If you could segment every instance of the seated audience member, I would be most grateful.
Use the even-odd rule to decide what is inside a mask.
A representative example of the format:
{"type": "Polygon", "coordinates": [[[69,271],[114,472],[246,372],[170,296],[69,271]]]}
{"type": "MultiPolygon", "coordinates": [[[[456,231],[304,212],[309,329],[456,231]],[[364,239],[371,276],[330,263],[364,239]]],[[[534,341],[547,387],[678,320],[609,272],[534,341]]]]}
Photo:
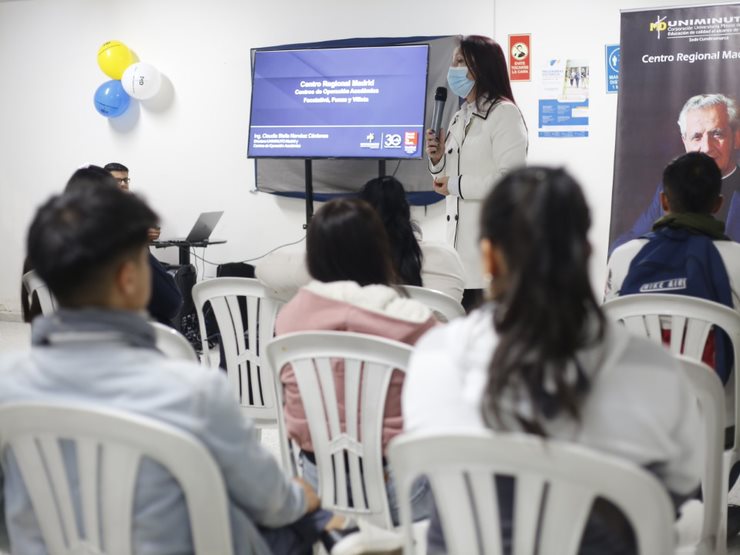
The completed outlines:
{"type": "MultiPolygon", "coordinates": [[[[398,282],[391,258],[387,236],[377,213],[364,201],[339,199],[328,202],[314,216],[307,231],[307,265],[313,280],[301,289],[279,312],[276,324],[276,335],[302,331],[334,330],[366,333],[411,344],[436,323],[429,309],[417,301],[404,297],[394,286],[398,282]]],[[[281,371],[281,380],[284,386],[285,417],[288,434],[300,447],[305,479],[315,485],[318,481],[309,429],[293,369],[287,366],[281,371]]],[[[383,422],[383,449],[402,430],[400,399],[404,377],[401,372],[394,372],[389,387],[383,422]]],[[[415,493],[415,517],[425,518],[428,484],[418,483],[415,493]]],[[[334,368],[338,402],[343,405],[343,367],[338,363],[334,368]]],[[[389,501],[392,513],[398,514],[391,483],[389,501]]]]}
{"type": "MultiPolygon", "coordinates": [[[[692,152],[678,157],[667,166],[663,173],[663,189],[660,193],[660,199],[665,215],[654,223],[653,232],[623,244],[614,251],[609,260],[605,300],[610,300],[621,295],[641,293],[666,293],[699,297],[740,309],[739,289],[740,269],[740,246],[726,236],[724,223],[712,216],[720,209],[723,199],[720,193],[722,180],[720,171],[714,160],[704,153],[692,152]]],[[[715,362],[714,335],[705,352],[704,361],[716,368],[725,383],[731,371],[731,350],[726,338],[718,334],[715,362]]]]}
{"type": "Polygon", "coordinates": [[[97,187],[101,185],[112,186],[118,186],[118,181],[105,169],[95,165],[88,165],[75,171],[69,179],[65,187],[64,192],[75,192],[83,190],[88,187],[97,187]]]}
{"type": "Polygon", "coordinates": [[[151,297],[147,307],[148,312],[154,320],[169,326],[173,326],[173,321],[183,303],[183,297],[173,278],[157,258],[153,254],[149,253],[148,258],[151,270],[152,284],[151,297]]]}
{"type": "MultiPolygon", "coordinates": [[[[152,318],[165,325],[172,326],[173,320],[177,315],[183,303],[183,297],[173,278],[155,256],[150,253],[149,258],[152,276],[152,289],[151,298],[147,309],[152,318]]],[[[129,169],[121,163],[112,162],[103,166],[113,177],[120,189],[128,192],[130,182],[129,169]]],[[[158,224],[148,230],[149,241],[156,241],[160,235],[160,228],[158,224]]]]}
{"type": "MultiPolygon", "coordinates": [[[[112,178],[110,173],[101,167],[93,165],[89,165],[75,171],[66,184],[64,192],[72,192],[82,190],[88,187],[97,187],[102,185],[113,186],[119,185],[116,180],[112,178]]],[[[37,316],[41,314],[41,309],[36,295],[29,297],[26,293],[25,288],[21,285],[21,305],[23,318],[25,322],[30,323],[37,316]]],[[[33,269],[27,256],[23,266],[23,275],[33,269]]]]}
{"type": "MultiPolygon", "coordinates": [[[[419,341],[411,361],[403,393],[403,416],[406,430],[450,431],[488,428],[500,431],[516,431],[572,442],[628,460],[652,470],[677,503],[696,493],[703,461],[695,440],[702,432],[695,398],[677,363],[667,351],[607,320],[593,295],[588,273],[590,215],[581,188],[564,170],[532,167],[512,172],[501,180],[485,200],[481,217],[481,246],[484,269],[492,278],[490,292],[494,300],[463,318],[429,332],[419,341]]],[[[603,501],[595,503],[578,553],[608,555],[637,553],[634,536],[625,518],[610,504],[603,501]]],[[[501,524],[506,541],[511,541],[513,479],[499,476],[502,491],[501,524]]],[[[440,522],[434,510],[428,536],[430,553],[446,552],[440,522]]]]}
{"type": "Polygon", "coordinates": [[[421,229],[411,221],[410,208],[403,185],[395,177],[387,176],[368,181],[360,192],[360,198],[369,203],[379,214],[389,237],[392,255],[396,269],[404,285],[421,285],[428,288],[444,292],[459,302],[462,298],[464,287],[464,270],[457,251],[446,243],[423,241],[421,235],[421,229]],[[420,269],[420,280],[415,279],[420,269]]]}
{"type": "Polygon", "coordinates": [[[112,162],[105,165],[104,169],[110,173],[116,181],[119,187],[123,190],[129,191],[130,180],[128,167],[120,163],[112,162]]]}
{"type": "MultiPolygon", "coordinates": [[[[660,203],[665,214],[653,224],[653,232],[619,246],[609,258],[605,300],[610,300],[621,295],[640,293],[643,288],[649,293],[666,293],[701,297],[740,310],[740,245],[725,235],[725,223],[715,217],[724,201],[721,191],[723,177],[715,160],[706,154],[699,152],[691,152],[676,158],[663,171],[663,188],[659,193],[660,203]],[[670,288],[663,287],[670,279],[670,288]]],[[[716,330],[709,338],[702,357],[703,361],[715,369],[724,383],[728,382],[734,364],[730,340],[722,331],[716,330]]],[[[727,388],[727,413],[726,444],[730,448],[734,440],[734,390],[727,388]]],[[[730,505],[728,509],[728,538],[740,534],[740,506],[730,505]]],[[[734,484],[740,472],[740,465],[731,470],[730,485],[734,484]]],[[[662,333],[667,344],[670,340],[670,330],[666,329],[662,333]]]]}
{"type": "Polygon", "coordinates": [[[421,272],[423,256],[410,219],[410,208],[402,184],[396,179],[390,176],[369,180],[360,192],[359,198],[367,202],[376,210],[387,233],[393,263],[397,276],[402,284],[415,286],[422,286],[422,279],[421,272]]]}
{"type": "MultiPolygon", "coordinates": [[[[369,180],[360,192],[360,198],[368,202],[378,213],[389,237],[392,260],[401,284],[420,286],[444,292],[459,302],[462,298],[464,283],[463,277],[464,271],[459,256],[453,248],[442,242],[421,241],[421,230],[410,221],[410,209],[403,186],[398,180],[391,176],[369,180]]],[[[308,283],[311,279],[305,265],[305,253],[303,248],[290,250],[286,248],[270,254],[257,264],[256,277],[279,298],[287,301],[295,294],[299,287],[308,283]]]]}
{"type": "MultiPolygon", "coordinates": [[[[59,301],[60,309],[53,317],[38,317],[32,324],[32,351],[3,356],[0,366],[0,404],[25,401],[83,402],[135,413],[171,424],[197,437],[208,448],[221,471],[227,491],[235,554],[311,553],[311,546],[323,529],[338,526],[339,519],[320,509],[315,491],[303,481],[286,478],[273,456],[262,447],[253,424],[241,414],[228,382],[220,372],[205,372],[195,364],[166,358],[156,349],[154,330],[141,316],[148,301],[151,285],[147,230],[157,224],[157,217],[143,201],[114,187],[89,187],[49,199],[36,213],[28,234],[28,253],[31,263],[59,301]]],[[[144,460],[139,470],[133,518],[133,551],[137,553],[192,553],[192,548],[186,505],[181,489],[163,467],[144,460]]],[[[46,553],[42,537],[19,467],[9,449],[2,454],[6,515],[13,553],[46,553]]],[[[64,452],[67,468],[74,468],[74,451],[64,452]]],[[[72,505],[79,507],[80,491],[72,490],[72,505]]]]}
{"type": "MultiPolygon", "coordinates": [[[[122,164],[117,162],[112,162],[105,165],[104,169],[108,171],[113,176],[119,187],[123,190],[128,191],[130,185],[129,168],[122,164]]],[[[160,226],[149,229],[149,237],[150,241],[156,241],[160,235],[160,226]]]]}

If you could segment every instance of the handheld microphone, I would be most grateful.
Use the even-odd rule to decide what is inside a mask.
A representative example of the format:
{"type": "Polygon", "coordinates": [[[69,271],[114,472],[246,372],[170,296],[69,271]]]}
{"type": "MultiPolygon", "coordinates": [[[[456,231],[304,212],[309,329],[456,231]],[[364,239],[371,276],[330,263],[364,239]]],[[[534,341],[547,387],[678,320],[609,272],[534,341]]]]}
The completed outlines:
{"type": "Polygon", "coordinates": [[[445,104],[447,97],[447,87],[438,87],[435,92],[434,100],[435,100],[432,118],[432,128],[438,138],[442,127],[442,121],[445,104]]]}

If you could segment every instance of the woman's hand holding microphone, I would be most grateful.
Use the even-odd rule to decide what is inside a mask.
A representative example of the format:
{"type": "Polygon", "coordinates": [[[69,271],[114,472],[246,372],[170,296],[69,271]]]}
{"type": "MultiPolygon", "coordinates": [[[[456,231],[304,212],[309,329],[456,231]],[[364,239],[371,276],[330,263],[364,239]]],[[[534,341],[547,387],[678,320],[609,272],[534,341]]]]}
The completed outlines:
{"type": "MultiPolygon", "coordinates": [[[[440,128],[439,138],[433,129],[426,130],[426,153],[434,166],[441,160],[445,150],[445,130],[440,128]]],[[[450,193],[447,186],[448,176],[441,176],[434,179],[434,191],[445,196],[450,193]]]]}
{"type": "Polygon", "coordinates": [[[432,164],[436,165],[441,159],[444,154],[445,142],[445,129],[440,129],[439,138],[433,129],[428,129],[426,132],[426,152],[432,164]]]}

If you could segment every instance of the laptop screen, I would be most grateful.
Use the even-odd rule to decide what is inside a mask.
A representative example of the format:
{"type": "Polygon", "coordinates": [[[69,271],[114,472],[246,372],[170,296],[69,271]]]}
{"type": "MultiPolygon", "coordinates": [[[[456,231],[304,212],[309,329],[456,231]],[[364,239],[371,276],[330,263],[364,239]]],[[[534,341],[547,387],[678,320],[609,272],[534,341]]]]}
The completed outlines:
{"type": "Polygon", "coordinates": [[[223,211],[217,211],[213,212],[207,212],[201,213],[186,239],[188,241],[194,242],[207,240],[210,236],[223,214],[223,211]]]}

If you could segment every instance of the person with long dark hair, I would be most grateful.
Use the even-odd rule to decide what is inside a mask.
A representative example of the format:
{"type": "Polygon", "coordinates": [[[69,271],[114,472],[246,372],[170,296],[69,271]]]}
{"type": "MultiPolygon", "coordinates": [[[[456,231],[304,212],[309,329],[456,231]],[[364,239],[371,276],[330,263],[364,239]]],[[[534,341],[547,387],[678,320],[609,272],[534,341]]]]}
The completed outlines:
{"type": "MultiPolygon", "coordinates": [[[[562,169],[530,168],[518,170],[503,178],[486,199],[482,211],[481,249],[484,268],[491,279],[490,292],[494,300],[467,316],[428,334],[419,342],[410,364],[402,403],[406,430],[443,430],[489,428],[499,431],[516,431],[573,442],[629,460],[654,471],[677,503],[696,493],[703,460],[694,442],[701,429],[696,400],[678,365],[668,351],[606,320],[592,290],[587,268],[591,251],[587,236],[591,217],[579,185],[562,169]]],[[[580,553],[607,555],[636,553],[633,534],[625,518],[609,503],[597,501],[586,528],[580,553]]],[[[444,552],[444,542],[438,520],[433,516],[429,540],[430,552],[444,552]]],[[[506,534],[511,532],[512,503],[505,503],[501,511],[501,525],[506,534]]],[[[513,482],[509,478],[502,491],[513,491],[513,482]]]]}
{"type": "MultiPolygon", "coordinates": [[[[303,287],[279,312],[276,323],[276,336],[292,332],[328,330],[366,333],[411,344],[437,323],[431,311],[419,302],[403,296],[397,289],[398,278],[393,266],[387,234],[375,210],[365,202],[357,199],[335,199],[322,206],[312,218],[307,231],[307,265],[313,281],[303,287]]],[[[300,446],[304,476],[309,483],[317,485],[318,479],[309,429],[295,376],[289,365],[281,370],[281,380],[284,387],[285,418],[288,435],[300,446]]],[[[404,377],[402,372],[394,372],[391,378],[383,417],[382,442],[384,450],[390,440],[401,432],[401,393],[404,377]]],[[[424,519],[428,514],[428,483],[420,482],[414,494],[415,517],[424,519]]],[[[337,400],[341,407],[344,403],[343,366],[338,361],[334,366],[337,400]]],[[[393,484],[389,479],[388,488],[391,511],[395,518],[397,513],[393,484]]]]}
{"type": "Polygon", "coordinates": [[[446,196],[447,241],[459,252],[466,272],[464,305],[469,309],[482,300],[483,275],[478,254],[477,237],[481,202],[499,179],[513,169],[525,164],[528,142],[526,125],[519,109],[515,103],[507,71],[506,58],[499,44],[489,38],[475,35],[461,38],[459,46],[455,49],[448,73],[448,84],[452,92],[465,101],[454,115],[448,131],[441,130],[439,136],[431,129],[426,131],[426,150],[435,191],[446,196]]]}
{"type": "MultiPolygon", "coordinates": [[[[464,270],[457,252],[446,243],[422,240],[421,229],[412,222],[410,208],[403,185],[396,177],[386,176],[369,180],[360,191],[359,197],[373,207],[378,214],[388,237],[391,259],[399,284],[425,287],[443,292],[458,301],[462,299],[464,270]]],[[[269,254],[257,263],[256,276],[277,298],[288,300],[294,296],[299,287],[310,282],[311,278],[305,263],[305,250],[301,249],[281,249],[269,254]]]]}
{"type": "Polygon", "coordinates": [[[388,236],[391,255],[396,272],[400,278],[400,282],[407,285],[422,286],[422,252],[412,227],[410,209],[403,186],[397,179],[391,176],[385,176],[368,181],[364,186],[359,195],[361,199],[369,203],[377,212],[380,217],[388,236]]]}
{"type": "Polygon", "coordinates": [[[394,266],[402,284],[420,286],[440,291],[460,301],[463,293],[463,277],[464,271],[459,256],[451,246],[442,242],[424,241],[420,229],[411,219],[411,213],[405,190],[401,182],[393,176],[385,176],[367,181],[360,193],[360,198],[369,203],[378,213],[388,234],[394,266]]]}

